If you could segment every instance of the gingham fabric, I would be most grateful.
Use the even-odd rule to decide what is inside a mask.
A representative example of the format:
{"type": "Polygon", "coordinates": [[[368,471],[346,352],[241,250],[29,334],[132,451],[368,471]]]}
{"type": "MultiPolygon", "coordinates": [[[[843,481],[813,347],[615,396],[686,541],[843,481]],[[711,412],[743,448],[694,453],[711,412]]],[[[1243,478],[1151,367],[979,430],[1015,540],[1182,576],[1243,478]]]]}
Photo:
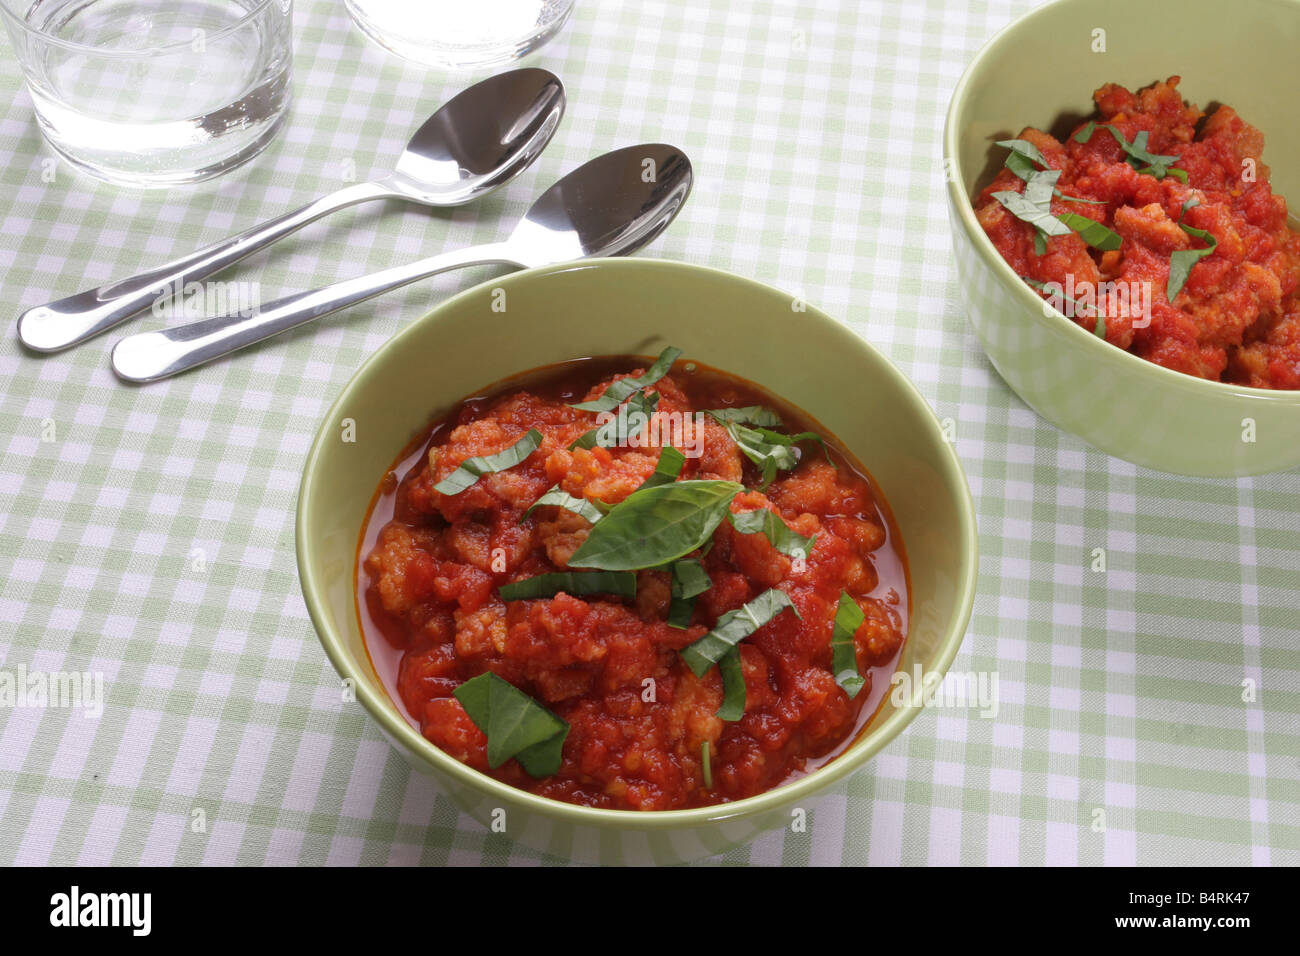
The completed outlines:
{"type": "MultiPolygon", "coordinates": [[[[766,864],[1297,864],[1300,848],[1300,471],[1232,482],[1169,477],[1111,459],[1038,418],[998,379],[968,328],[952,266],[939,140],[949,93],[976,47],[1030,4],[981,0],[782,3],[582,0],[557,40],[529,59],[563,77],[570,103],[558,136],[534,169],[491,199],[441,215],[388,204],[339,213],[221,277],[259,282],[264,299],[498,236],[546,184],[598,151],[652,139],[687,150],[699,178],[686,210],[650,254],[720,267],[791,290],[841,318],[906,372],[952,429],[976,499],[982,552],[978,600],[955,670],[998,673],[1000,705],[994,718],[970,708],[929,709],[867,766],[813,804],[807,833],[772,832],[711,862],[766,864]]],[[[105,704],[99,718],[51,707],[0,707],[0,864],[559,863],[463,817],[429,778],[410,772],[358,705],[346,705],[305,613],[295,570],[292,516],[304,454],[328,403],[365,357],[409,318],[489,273],[455,273],[388,296],[197,372],[142,389],[117,383],[106,361],[113,335],[48,358],[22,352],[10,327],[0,339],[0,672],[102,672],[105,704]]],[[[159,263],[390,166],[412,128],[467,80],[405,63],[364,41],[338,2],[299,0],[294,17],[293,109],[279,139],[251,165],[202,186],[143,194],[92,183],[58,164],[53,183],[42,180],[43,146],[12,55],[0,62],[0,280],[10,313],[159,263]]]]}

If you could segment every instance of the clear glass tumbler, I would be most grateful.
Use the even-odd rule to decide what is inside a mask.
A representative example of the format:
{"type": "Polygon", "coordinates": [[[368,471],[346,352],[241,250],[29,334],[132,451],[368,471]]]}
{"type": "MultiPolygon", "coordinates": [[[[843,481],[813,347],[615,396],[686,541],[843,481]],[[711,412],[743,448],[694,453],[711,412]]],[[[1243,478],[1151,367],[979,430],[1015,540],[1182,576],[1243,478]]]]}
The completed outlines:
{"type": "Polygon", "coordinates": [[[345,0],[345,5],[359,28],[378,44],[406,58],[443,69],[474,70],[509,62],[538,48],[557,33],[571,13],[575,0],[345,0]]]}
{"type": "Polygon", "coordinates": [[[0,9],[33,100],[37,122],[50,145],[70,163],[96,177],[122,185],[154,187],[194,182],[216,176],[253,157],[271,141],[281,124],[290,99],[291,0],[0,0],[0,9]]]}

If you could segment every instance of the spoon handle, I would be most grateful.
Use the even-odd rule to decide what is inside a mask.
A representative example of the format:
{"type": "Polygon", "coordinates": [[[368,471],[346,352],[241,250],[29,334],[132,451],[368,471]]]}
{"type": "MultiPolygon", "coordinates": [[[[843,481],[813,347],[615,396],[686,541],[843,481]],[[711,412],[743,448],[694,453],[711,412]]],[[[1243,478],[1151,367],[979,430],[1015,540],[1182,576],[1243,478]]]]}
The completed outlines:
{"type": "Polygon", "coordinates": [[[174,375],[326,315],[435,274],[467,266],[499,263],[521,268],[508,243],[493,243],[456,251],[280,299],[249,315],[231,314],[171,328],[121,338],[112,351],[112,367],[119,377],[132,382],[151,382],[174,375]]]}
{"type": "Polygon", "coordinates": [[[18,317],[18,337],[28,348],[43,352],[59,351],[89,339],[153,305],[156,309],[170,298],[180,299],[189,283],[201,281],[330,212],[364,201],[392,196],[392,191],[380,184],[367,182],[349,186],[300,208],[166,264],[131,277],[29,309],[18,317]]]}

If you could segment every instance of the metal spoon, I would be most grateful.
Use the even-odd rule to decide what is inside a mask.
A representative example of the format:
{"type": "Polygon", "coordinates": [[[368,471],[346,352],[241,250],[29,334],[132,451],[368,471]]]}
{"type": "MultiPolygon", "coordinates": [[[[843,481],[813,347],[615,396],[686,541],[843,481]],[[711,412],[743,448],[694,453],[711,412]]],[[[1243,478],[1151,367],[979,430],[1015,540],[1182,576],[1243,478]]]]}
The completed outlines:
{"type": "Polygon", "coordinates": [[[18,337],[29,348],[46,353],[68,348],[118,324],[192,282],[200,281],[329,213],[357,203],[379,199],[401,199],[436,207],[464,205],[506,184],[529,166],[550,142],[564,111],[565,95],[561,81],[547,70],[528,68],[495,75],[462,91],[437,110],[413,135],[391,175],[376,181],[351,185],[285,215],[142,274],[27,310],[18,319],[18,337]]]}
{"type": "Polygon", "coordinates": [[[524,269],[577,259],[630,254],[650,242],[669,225],[687,198],[692,184],[691,164],[683,152],[665,144],[643,144],[613,151],[591,160],[562,178],[537,199],[506,241],[455,251],[281,299],[250,316],[230,315],[124,338],[113,348],[112,365],[119,377],[134,382],[154,381],[201,364],[307,322],[435,274],[465,266],[497,263],[524,269]]]}

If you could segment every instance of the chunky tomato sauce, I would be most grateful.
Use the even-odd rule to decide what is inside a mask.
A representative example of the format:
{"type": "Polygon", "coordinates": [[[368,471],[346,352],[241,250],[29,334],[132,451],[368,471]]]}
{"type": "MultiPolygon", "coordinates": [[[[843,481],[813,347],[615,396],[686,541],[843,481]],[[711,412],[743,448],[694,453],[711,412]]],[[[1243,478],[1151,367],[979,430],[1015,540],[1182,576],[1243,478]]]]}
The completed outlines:
{"type": "MultiPolygon", "coordinates": [[[[670,576],[662,570],[638,571],[636,599],[567,596],[504,602],[497,593],[502,584],[565,568],[591,527],[586,519],[556,506],[543,506],[521,521],[524,512],[555,483],[574,496],[616,505],[656,469],[659,447],[568,449],[597,419],[567,405],[600,395],[611,380],[642,372],[629,357],[567,363],[518,380],[515,386],[466,400],[411,445],[380,485],[359,545],[358,593],[363,632],[375,667],[416,727],[446,753],[509,784],[548,797],[601,808],[663,810],[727,802],[760,793],[813,768],[842,750],[874,713],[885,692],[907,628],[908,596],[904,554],[888,512],[863,470],[828,440],[833,466],[815,445],[806,446],[795,469],[781,472],[765,492],[745,490],[729,506],[737,513],[768,507],[802,536],[818,535],[808,558],[800,563],[777,551],[763,534],[741,534],[724,520],[702,560],[713,586],[697,598],[690,627],[669,626],[670,576]],[[485,737],[452,694],[461,683],[489,670],[506,679],[569,723],[560,770],[534,780],[513,758],[489,770],[485,737]],[[717,666],[698,679],[677,652],[705,634],[721,616],[775,586],[785,591],[802,617],[785,610],[739,644],[746,689],[746,713],[734,723],[716,717],[724,693],[717,666]],[[869,683],[852,701],[831,674],[833,621],[842,589],[849,592],[866,616],[855,636],[858,666],[869,683]],[[544,435],[540,447],[514,468],[481,477],[474,486],[452,497],[433,488],[468,457],[493,454],[515,443],[533,427],[544,435]],[[705,782],[704,745],[708,743],[711,786],[705,782]]],[[[645,390],[660,397],[656,415],[763,404],[780,412],[789,433],[818,429],[796,411],[740,379],[681,361],[670,375],[645,390]]],[[[679,479],[717,478],[759,487],[761,477],[721,425],[706,417],[698,457],[688,457],[679,479]]]]}
{"type": "MultiPolygon", "coordinates": [[[[1105,320],[1105,340],[1152,362],[1201,378],[1265,388],[1300,389],[1300,234],[1288,227],[1286,200],[1270,190],[1269,169],[1261,161],[1264,135],[1226,105],[1207,115],[1182,100],[1174,77],[1135,93],[1111,83],[1094,92],[1098,122],[1113,125],[1130,144],[1145,130],[1150,153],[1179,156],[1174,166],[1188,173],[1186,184],[1171,174],[1160,180],[1133,168],[1113,135],[1098,127],[1086,143],[1077,142],[1073,134],[1063,143],[1041,130],[1027,127],[1018,137],[1032,143],[1061,175],[1056,187],[1066,196],[1105,201],[1101,206],[1054,198],[1052,213],[1072,212],[1102,222],[1122,238],[1120,249],[1102,252],[1089,247],[1076,233],[1049,238],[1045,255],[1035,254],[1033,227],[1008,211],[991,194],[1001,190],[1022,191],[1023,183],[1006,168],[976,198],[976,217],[1008,263],[1022,276],[1040,283],[1073,283],[1074,288],[1108,282],[1149,284],[1149,311],[1123,306],[1105,320]],[[1173,251],[1207,247],[1178,225],[1180,215],[1185,224],[1211,233],[1218,247],[1196,263],[1171,304],[1166,295],[1173,251]]],[[[1094,332],[1095,313],[1080,309],[1074,320],[1094,332]]]]}

